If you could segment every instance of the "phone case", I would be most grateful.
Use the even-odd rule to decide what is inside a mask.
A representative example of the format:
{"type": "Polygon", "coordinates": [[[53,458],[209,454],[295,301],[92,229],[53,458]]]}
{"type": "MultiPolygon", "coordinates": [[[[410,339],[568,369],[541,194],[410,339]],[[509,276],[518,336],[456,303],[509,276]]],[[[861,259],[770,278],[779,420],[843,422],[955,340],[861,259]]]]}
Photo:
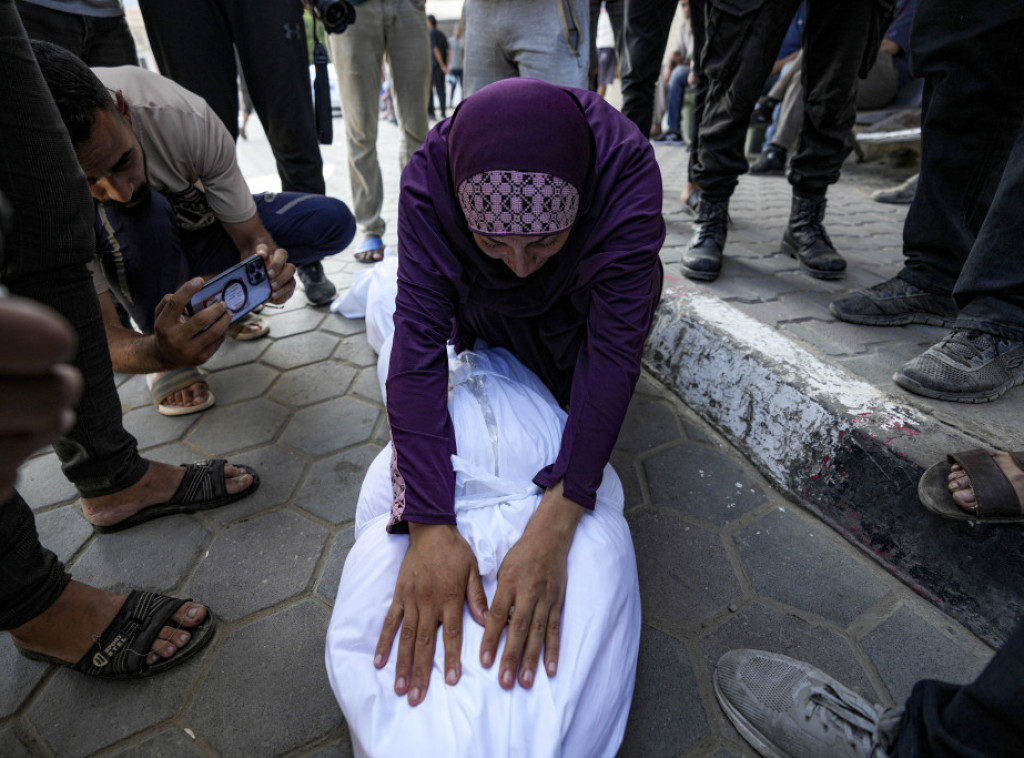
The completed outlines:
{"type": "Polygon", "coordinates": [[[269,299],[272,293],[263,258],[258,255],[252,255],[208,281],[191,299],[187,309],[188,315],[193,315],[219,300],[223,301],[231,313],[232,324],[269,299]]]}

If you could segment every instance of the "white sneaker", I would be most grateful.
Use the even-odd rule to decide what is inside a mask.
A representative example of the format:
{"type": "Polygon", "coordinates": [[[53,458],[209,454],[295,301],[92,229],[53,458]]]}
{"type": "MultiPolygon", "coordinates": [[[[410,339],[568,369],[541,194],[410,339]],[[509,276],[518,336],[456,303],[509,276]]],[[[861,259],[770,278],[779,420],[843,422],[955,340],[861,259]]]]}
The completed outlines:
{"type": "Polygon", "coordinates": [[[739,649],[728,652],[718,662],[714,675],[714,688],[721,707],[742,736],[763,756],[771,758],[886,758],[896,735],[902,709],[886,709],[870,702],[813,666],[783,655],[754,650],[739,649]]]}

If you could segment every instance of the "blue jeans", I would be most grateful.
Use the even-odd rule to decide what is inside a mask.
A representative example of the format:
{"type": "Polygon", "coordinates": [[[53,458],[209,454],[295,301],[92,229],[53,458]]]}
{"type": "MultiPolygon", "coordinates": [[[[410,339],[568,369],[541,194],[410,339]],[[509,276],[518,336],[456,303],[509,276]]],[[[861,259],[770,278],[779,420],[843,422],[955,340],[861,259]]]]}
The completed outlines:
{"type": "Polygon", "coordinates": [[[667,102],[667,121],[668,131],[681,135],[682,109],[690,70],[689,66],[681,65],[672,70],[669,82],[667,102]]]}
{"type": "MultiPolygon", "coordinates": [[[[114,295],[121,302],[144,333],[152,333],[156,306],[165,295],[173,292],[190,278],[216,274],[239,261],[239,250],[219,223],[194,231],[181,230],[169,202],[163,195],[154,192],[141,207],[125,209],[96,205],[95,225],[98,252],[104,272],[114,295]]],[[[258,216],[271,237],[288,252],[289,261],[297,266],[314,263],[345,248],[355,234],[355,221],[347,207],[339,200],[325,196],[286,192],[255,195],[258,216]]]]}
{"type": "Polygon", "coordinates": [[[912,30],[912,63],[915,74],[926,78],[922,116],[922,150],[919,186],[904,226],[905,267],[898,276],[927,291],[953,295],[962,309],[957,325],[1024,340],[1024,250],[1019,242],[1024,236],[1024,150],[1024,6],[1011,0],[982,0],[967,4],[946,0],[919,0],[912,30]]]}

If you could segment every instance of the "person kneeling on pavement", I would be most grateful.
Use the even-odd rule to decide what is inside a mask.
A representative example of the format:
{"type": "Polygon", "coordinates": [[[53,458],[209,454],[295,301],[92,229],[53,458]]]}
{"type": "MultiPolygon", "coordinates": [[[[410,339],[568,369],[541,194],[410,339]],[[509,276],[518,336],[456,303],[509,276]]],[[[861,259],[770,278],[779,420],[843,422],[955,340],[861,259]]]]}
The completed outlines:
{"type": "Polygon", "coordinates": [[[238,340],[262,337],[270,328],[264,319],[246,318],[231,326],[227,309],[217,302],[184,324],[180,313],[202,283],[198,277],[214,275],[256,253],[264,258],[273,291],[271,303],[284,303],[293,292],[296,266],[311,305],[327,303],[335,296],[335,286],[326,279],[320,260],[345,248],[354,236],[355,222],[348,208],[338,199],[299,193],[250,193],[237,163],[233,139],[206,102],[168,79],[133,66],[90,69],[70,52],[49,43],[33,41],[31,46],[59,110],[96,203],[95,222],[98,270],[94,272],[114,369],[126,373],[169,373],[151,377],[154,401],[161,413],[173,415],[201,411],[214,403],[198,366],[211,357],[229,333],[238,340]],[[121,325],[114,298],[125,308],[142,333],[121,325]]]}

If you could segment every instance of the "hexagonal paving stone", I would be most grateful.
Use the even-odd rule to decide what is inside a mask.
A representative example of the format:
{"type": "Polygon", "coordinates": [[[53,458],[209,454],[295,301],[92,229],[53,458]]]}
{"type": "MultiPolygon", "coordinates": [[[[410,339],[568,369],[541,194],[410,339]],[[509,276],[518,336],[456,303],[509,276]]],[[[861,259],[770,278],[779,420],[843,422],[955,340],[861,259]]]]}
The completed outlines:
{"type": "Polygon", "coordinates": [[[758,593],[812,613],[846,627],[858,616],[889,592],[884,583],[877,581],[869,567],[834,542],[825,525],[801,518],[789,509],[778,509],[755,521],[736,534],[734,539],[758,593]]]}
{"type": "Polygon", "coordinates": [[[254,494],[234,503],[205,512],[206,516],[221,524],[225,524],[240,520],[282,504],[291,497],[307,466],[307,462],[295,454],[277,445],[269,445],[230,457],[231,462],[251,466],[260,477],[260,487],[254,494]]]}
{"type": "Polygon", "coordinates": [[[47,682],[28,710],[26,716],[55,754],[65,758],[86,756],[172,717],[181,709],[203,667],[203,663],[217,644],[214,643],[180,666],[156,676],[133,682],[119,682],[104,686],[68,669],[61,669],[47,682]]]}
{"type": "Polygon", "coordinates": [[[78,492],[65,477],[60,468],[60,461],[53,452],[34,457],[20,467],[18,472],[17,489],[25,501],[31,508],[36,509],[77,498],[78,492]]]}
{"type": "Polygon", "coordinates": [[[641,635],[636,684],[629,718],[619,756],[664,756],[685,754],[710,733],[689,654],[684,643],[648,626],[643,626],[641,635]]]}
{"type": "MultiPolygon", "coordinates": [[[[20,708],[48,668],[47,664],[28,660],[19,653],[9,635],[3,633],[0,637],[0,671],[4,672],[0,679],[0,720],[8,717],[20,708]]],[[[335,592],[338,587],[335,582],[335,592]]],[[[5,755],[1,749],[0,755],[5,755]]]]}
{"type": "Polygon", "coordinates": [[[326,611],[312,602],[307,601],[257,621],[227,635],[202,688],[188,714],[188,721],[205,740],[224,755],[251,758],[277,755],[314,741],[342,724],[342,716],[329,686],[324,665],[324,643],[329,617],[326,611]]]}
{"type": "Polygon", "coordinates": [[[13,725],[5,729],[0,730],[0,754],[7,758],[30,758],[33,754],[25,743],[16,732],[13,725]]]}
{"type": "Polygon", "coordinates": [[[681,441],[683,437],[672,408],[665,400],[652,398],[642,395],[635,395],[630,404],[615,447],[634,453],[641,453],[664,444],[675,441],[681,441]]]}
{"type": "Polygon", "coordinates": [[[170,417],[159,414],[154,406],[150,405],[130,411],[122,416],[123,427],[137,439],[139,449],[141,450],[179,440],[183,437],[194,424],[212,410],[187,415],[170,417]]]}
{"type": "Polygon", "coordinates": [[[254,398],[261,396],[280,374],[272,368],[258,363],[249,363],[219,371],[211,375],[209,379],[209,385],[216,399],[218,407],[224,405],[254,398]]]}
{"type": "Polygon", "coordinates": [[[321,456],[370,440],[382,409],[364,401],[349,397],[344,397],[303,409],[294,414],[288,427],[281,437],[281,441],[313,456],[321,456]]]}
{"type": "Polygon", "coordinates": [[[341,524],[353,520],[361,485],[369,465],[382,449],[378,446],[366,444],[315,463],[296,500],[296,505],[334,524],[341,524]]]}
{"type": "Polygon", "coordinates": [[[343,336],[350,336],[363,333],[365,332],[365,319],[348,319],[338,314],[331,314],[321,326],[323,330],[343,336]]]}
{"type": "Polygon", "coordinates": [[[309,756],[309,758],[353,758],[354,752],[351,743],[351,739],[346,733],[346,737],[330,744],[309,756]]]}
{"type": "Polygon", "coordinates": [[[314,331],[278,340],[272,346],[263,356],[262,361],[283,370],[287,370],[303,365],[323,360],[330,356],[338,341],[336,337],[320,332],[314,331]]]}
{"type": "Polygon", "coordinates": [[[360,371],[357,378],[353,383],[350,389],[350,393],[363,397],[379,404],[383,403],[381,388],[376,366],[373,366],[360,371]]]}
{"type": "Polygon", "coordinates": [[[176,726],[172,726],[153,737],[114,754],[115,758],[193,758],[200,758],[206,755],[197,745],[194,738],[188,736],[184,729],[176,726]]]}
{"type": "Polygon", "coordinates": [[[612,454],[610,462],[619,477],[623,487],[625,499],[625,511],[644,505],[644,496],[638,476],[634,457],[630,454],[616,450],[612,454]]]}
{"type": "Polygon", "coordinates": [[[644,617],[646,621],[681,629],[698,627],[702,621],[726,608],[742,592],[719,536],[707,530],[687,524],[673,515],[654,511],[641,513],[629,521],[636,551],[644,617]]]}
{"type": "Polygon", "coordinates": [[[330,552],[327,563],[316,583],[315,592],[332,607],[334,603],[345,561],[354,543],[354,527],[350,527],[338,533],[330,552]]]}
{"type": "Polygon", "coordinates": [[[204,417],[190,435],[190,443],[205,451],[208,457],[222,457],[229,452],[268,442],[275,438],[290,414],[288,410],[280,405],[262,398],[222,408],[215,407],[205,413],[204,417]]]}
{"type": "Polygon", "coordinates": [[[990,656],[966,650],[907,607],[902,607],[862,639],[862,643],[890,691],[896,703],[901,703],[908,697],[915,683],[922,679],[933,679],[954,683],[966,683],[974,680],[988,662],[990,656]]]}
{"type": "Polygon", "coordinates": [[[203,459],[203,454],[192,449],[178,442],[174,442],[163,446],[147,449],[145,456],[147,459],[161,463],[178,466],[194,462],[203,459]]]}
{"type": "Polygon", "coordinates": [[[123,409],[133,409],[152,405],[152,397],[146,383],[146,375],[142,374],[131,375],[127,381],[118,386],[118,393],[123,409]]]}
{"type": "Polygon", "coordinates": [[[76,580],[104,588],[137,589],[166,592],[179,585],[197,561],[202,546],[209,538],[209,531],[190,515],[177,515],[158,519],[120,532],[99,535],[73,565],[73,574],[76,580]]]}
{"type": "Polygon", "coordinates": [[[644,461],[643,466],[649,487],[652,504],[669,507],[685,514],[719,525],[730,523],[767,502],[767,496],[760,483],[752,477],[750,470],[740,465],[737,461],[713,447],[694,442],[687,442],[660,452],[644,461]]]}
{"type": "Polygon", "coordinates": [[[232,621],[273,605],[302,591],[308,584],[329,534],[325,529],[291,511],[278,511],[255,518],[221,532],[211,544],[189,584],[189,593],[213,607],[219,616],[232,621]]]}
{"type": "Polygon", "coordinates": [[[92,526],[83,518],[78,504],[72,504],[36,515],[35,522],[41,544],[52,551],[65,562],[72,557],[93,534],[92,526]]]}
{"type": "Polygon", "coordinates": [[[362,336],[345,339],[337,346],[333,356],[334,359],[344,361],[360,367],[377,366],[378,355],[362,336]]]}
{"type": "Polygon", "coordinates": [[[272,340],[264,338],[255,340],[241,341],[230,339],[226,340],[210,360],[205,363],[203,367],[211,371],[216,371],[230,367],[258,361],[261,355],[273,344],[272,340]]]}
{"type": "Polygon", "coordinates": [[[287,312],[276,314],[269,314],[267,318],[271,327],[270,336],[276,340],[289,336],[317,329],[328,314],[311,308],[303,308],[287,312]]]}
{"type": "Polygon", "coordinates": [[[324,401],[330,398],[344,395],[356,374],[356,369],[331,361],[325,361],[291,370],[282,374],[271,392],[271,397],[280,402],[293,406],[303,406],[324,401]]]}
{"type": "Polygon", "coordinates": [[[739,648],[759,649],[786,655],[815,665],[874,702],[880,700],[848,641],[841,636],[821,627],[813,625],[789,613],[754,604],[730,617],[700,641],[699,650],[705,668],[701,674],[710,680],[717,661],[727,651],[739,648]]]}

